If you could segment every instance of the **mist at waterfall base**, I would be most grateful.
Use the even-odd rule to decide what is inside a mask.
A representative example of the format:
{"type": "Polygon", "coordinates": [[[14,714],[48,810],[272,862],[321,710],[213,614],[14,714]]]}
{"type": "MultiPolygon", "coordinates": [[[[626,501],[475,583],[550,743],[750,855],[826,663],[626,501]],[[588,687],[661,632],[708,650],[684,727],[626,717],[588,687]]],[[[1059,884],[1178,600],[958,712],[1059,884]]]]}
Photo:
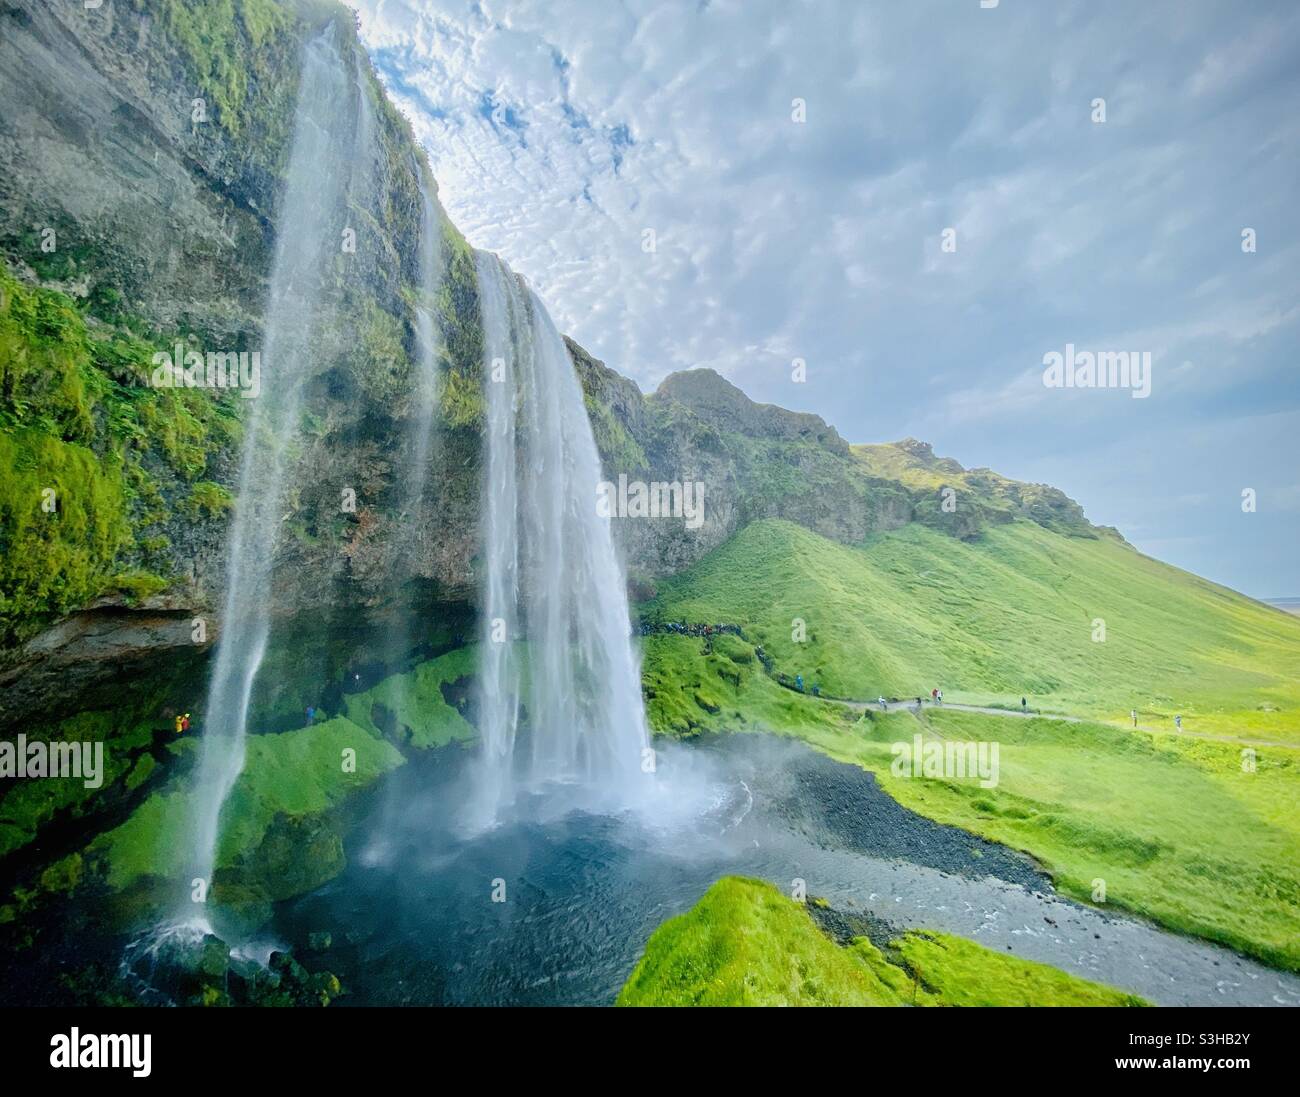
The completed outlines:
{"type": "Polygon", "coordinates": [[[337,974],[347,991],[337,1005],[608,1005],[614,1001],[653,932],[667,919],[689,910],[717,879],[729,873],[765,879],[791,895],[797,878],[833,909],[808,908],[838,936],[867,935],[881,945],[908,928],[938,929],[1140,994],[1161,1005],[1300,1003],[1300,977],[1274,971],[1213,945],[1058,898],[1049,880],[1025,856],[910,812],[888,796],[868,772],[823,756],[801,742],[760,734],[737,734],[662,747],[654,780],[672,791],[661,814],[571,812],[550,817],[506,820],[478,835],[466,836],[459,818],[475,755],[455,748],[429,752],[391,774],[345,842],[347,869],[327,886],[278,906],[272,929],[282,941],[303,946],[321,932],[332,938],[324,954],[299,953],[308,968],[318,964],[337,974]]]}
{"type": "MultiPolygon", "coordinates": [[[[652,933],[664,920],[686,911],[724,874],[765,878],[789,895],[798,879],[832,908],[808,907],[834,934],[866,934],[880,943],[911,927],[952,932],[986,946],[1137,993],[1160,1005],[1300,1005],[1300,976],[1272,970],[1221,947],[1054,896],[1050,881],[1022,854],[910,812],[885,793],[867,771],[831,760],[800,741],[759,734],[737,734],[662,747],[656,782],[707,793],[660,817],[573,812],[553,819],[505,821],[478,836],[466,837],[459,819],[475,754],[455,746],[420,753],[360,795],[354,822],[344,837],[345,871],[303,897],[276,904],[272,923],[234,954],[264,963],[271,949],[290,949],[307,970],[336,973],[346,990],[335,1006],[390,1004],[611,1004],[652,933]],[[319,933],[332,938],[324,952],[311,944],[319,933]]],[[[47,923],[40,947],[5,956],[5,987],[14,1003],[65,1005],[67,963],[112,965],[122,957],[120,937],[90,935],[85,917],[71,917],[67,927],[47,923]]],[[[137,954],[134,995],[145,1004],[169,1002],[165,948],[137,954]]]]}

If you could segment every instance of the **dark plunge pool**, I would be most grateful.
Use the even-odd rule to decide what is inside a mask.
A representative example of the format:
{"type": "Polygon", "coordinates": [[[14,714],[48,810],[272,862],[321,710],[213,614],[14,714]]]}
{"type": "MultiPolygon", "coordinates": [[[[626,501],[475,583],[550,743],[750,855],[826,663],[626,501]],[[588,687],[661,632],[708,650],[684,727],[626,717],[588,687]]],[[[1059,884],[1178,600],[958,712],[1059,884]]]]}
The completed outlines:
{"type": "Polygon", "coordinates": [[[794,741],[740,734],[662,752],[659,768],[660,801],[645,810],[614,817],[555,811],[546,796],[526,804],[518,820],[474,836],[462,834],[460,813],[467,755],[456,748],[420,758],[390,775],[349,837],[347,871],[320,890],[280,907],[272,930],[280,940],[302,947],[313,933],[329,933],[332,943],[321,963],[339,975],[349,993],[339,1004],[612,1004],[650,934],[665,919],[689,909],[718,877],[732,873],[761,877],[790,892],[801,879],[808,893],[879,928],[936,928],[1140,994],[1159,1004],[1300,1004],[1300,981],[1213,946],[1060,899],[1029,860],[1007,849],[915,815],[881,792],[870,773],[835,762],[794,741]]]}

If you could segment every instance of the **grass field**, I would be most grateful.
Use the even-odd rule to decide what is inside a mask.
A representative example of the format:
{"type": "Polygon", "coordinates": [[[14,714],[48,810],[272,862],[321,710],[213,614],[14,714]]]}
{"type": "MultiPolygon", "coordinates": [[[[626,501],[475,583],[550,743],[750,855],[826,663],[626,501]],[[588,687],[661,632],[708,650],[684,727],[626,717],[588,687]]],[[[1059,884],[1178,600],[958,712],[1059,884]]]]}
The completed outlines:
{"type": "Polygon", "coordinates": [[[966,940],[941,934],[911,932],[890,943],[887,955],[863,937],[841,947],[823,934],[803,907],[766,882],[727,876],[713,885],[693,909],[660,925],[648,942],[644,953],[618,998],[619,1006],[896,1005],[945,1006],[956,1005],[1143,1005],[1140,998],[1066,974],[1049,966],[1002,955],[966,940]]]}
{"type": "Polygon", "coordinates": [[[662,635],[647,637],[643,651],[649,715],[657,734],[680,737],[711,731],[768,731],[800,738],[833,757],[874,771],[886,792],[917,812],[1031,853],[1051,874],[1062,893],[1092,903],[1095,879],[1105,881],[1106,904],[1144,915],[1171,928],[1227,944],[1284,968],[1300,971],[1300,816],[1300,753],[1284,747],[1261,747],[1254,752],[1255,772],[1246,772],[1239,745],[1167,735],[1154,736],[1107,724],[929,710],[919,719],[909,712],[861,713],[845,705],[812,699],[783,688],[765,673],[743,640],[723,636],[706,656],[698,639],[662,635]],[[894,742],[909,742],[916,735],[999,744],[999,784],[988,790],[975,781],[895,777],[890,771],[894,742]]]}
{"type": "Polygon", "coordinates": [[[1142,555],[1115,539],[1066,537],[1024,520],[988,528],[976,541],[963,542],[915,523],[871,538],[861,548],[838,544],[787,521],[754,522],[686,572],[663,582],[654,599],[640,607],[645,620],[737,623],[775,659],[777,669],[840,697],[916,696],[940,687],[950,701],[1017,707],[1022,695],[1036,708],[1120,721],[1137,708],[1142,723],[1168,727],[1179,713],[1187,730],[1300,742],[1300,620],[1142,555]],[[796,637],[802,621],[807,640],[796,637]]]}
{"type": "Polygon", "coordinates": [[[1243,771],[1240,749],[1228,744],[1149,736],[1104,725],[931,710],[920,720],[910,714],[868,715],[852,730],[829,722],[824,730],[804,730],[802,737],[832,756],[870,768],[893,798],[924,815],[1031,853],[1052,875],[1060,892],[1091,904],[1098,880],[1104,882],[1105,904],[1145,915],[1174,929],[1215,940],[1290,970],[1300,970],[1300,821],[1293,808],[1300,799],[1300,761],[1291,750],[1264,747],[1257,752],[1255,773],[1243,771]],[[895,777],[890,771],[892,742],[908,741],[919,730],[925,737],[999,743],[999,784],[986,790],[975,781],[895,777]]]}

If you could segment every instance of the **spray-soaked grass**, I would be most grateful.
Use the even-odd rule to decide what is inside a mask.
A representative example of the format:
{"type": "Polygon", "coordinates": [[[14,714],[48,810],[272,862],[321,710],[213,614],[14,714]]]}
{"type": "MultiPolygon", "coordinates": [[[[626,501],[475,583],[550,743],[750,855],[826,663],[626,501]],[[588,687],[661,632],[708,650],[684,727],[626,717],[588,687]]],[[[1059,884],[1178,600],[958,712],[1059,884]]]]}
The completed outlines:
{"type": "Polygon", "coordinates": [[[728,876],[714,884],[693,909],[659,926],[619,996],[618,1005],[938,1005],[1144,1005],[1137,997],[1071,976],[1051,967],[1001,955],[966,940],[941,934],[909,933],[891,944],[892,960],[863,937],[844,948],[829,940],[812,921],[806,909],[763,881],[728,876]]]}
{"type": "Polygon", "coordinates": [[[428,749],[474,738],[477,732],[444,697],[441,687],[477,673],[477,646],[472,645],[454,650],[417,666],[409,673],[390,676],[367,691],[345,696],[345,713],[351,721],[376,735],[396,732],[402,741],[418,749],[428,749]]]}
{"type": "MultiPolygon", "coordinates": [[[[218,868],[228,867],[257,847],[276,816],[302,817],[323,813],[403,760],[399,751],[343,717],[338,717],[312,727],[277,735],[249,736],[245,767],[224,808],[218,868]]],[[[108,885],[122,890],[144,877],[178,880],[191,854],[189,828],[193,819],[192,795],[188,783],[177,781],[149,797],[123,824],[94,841],[87,853],[106,858],[108,885]]]]}
{"type": "Polygon", "coordinates": [[[813,704],[809,698],[782,687],[766,674],[749,644],[726,634],[715,639],[713,652],[705,656],[701,639],[661,633],[644,638],[642,678],[649,722],[655,733],[680,738],[708,731],[751,730],[779,730],[798,735],[830,727],[850,728],[856,721],[857,713],[844,706],[813,704]]]}
{"type": "Polygon", "coordinates": [[[1300,741],[1300,620],[1146,557],[1110,538],[1088,539],[1063,536],[1026,521],[990,527],[975,542],[963,542],[918,524],[871,537],[863,547],[846,547],[786,521],[754,522],[686,572],[663,583],[655,599],[641,607],[645,619],[738,624],[775,659],[777,669],[842,697],[925,696],[937,685],[951,701],[1014,706],[1026,694],[1034,707],[1118,720],[1138,708],[1143,723],[1159,725],[1181,712],[1185,729],[1300,741]],[[806,624],[807,642],[792,639],[796,618],[806,624]],[[1097,621],[1105,621],[1105,641],[1093,640],[1097,621]]]}
{"type": "Polygon", "coordinates": [[[924,988],[916,1004],[954,1006],[1142,1006],[1151,1004],[1135,995],[1071,975],[1053,967],[991,951],[967,939],[947,934],[913,931],[893,943],[902,964],[924,988]]]}
{"type": "MultiPolygon", "coordinates": [[[[353,793],[403,763],[403,756],[388,738],[417,749],[427,749],[470,738],[474,730],[442,696],[441,684],[462,679],[473,668],[473,648],[460,648],[429,661],[402,675],[392,675],[367,691],[345,696],[346,713],[324,717],[312,726],[277,734],[249,735],[245,765],[221,813],[223,822],[217,869],[237,867],[258,849],[277,819],[304,820],[319,818],[344,802],[353,793]],[[373,721],[376,715],[390,725],[384,730],[373,721]],[[385,712],[397,719],[396,727],[383,716],[385,712]]],[[[91,863],[100,866],[106,883],[114,890],[124,890],[149,879],[176,881],[190,856],[189,828],[194,815],[189,779],[181,777],[153,794],[121,825],[96,839],[87,850],[91,863]]],[[[198,750],[197,738],[176,744],[180,749],[198,750]]]]}

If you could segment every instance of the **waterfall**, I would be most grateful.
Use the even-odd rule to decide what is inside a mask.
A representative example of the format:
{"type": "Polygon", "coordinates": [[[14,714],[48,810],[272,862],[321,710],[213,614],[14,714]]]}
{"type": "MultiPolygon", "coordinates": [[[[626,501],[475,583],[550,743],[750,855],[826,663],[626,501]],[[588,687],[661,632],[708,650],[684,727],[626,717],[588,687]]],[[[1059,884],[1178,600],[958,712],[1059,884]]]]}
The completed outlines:
{"type": "Polygon", "coordinates": [[[477,254],[483,329],[487,449],[483,489],[484,584],[479,711],[482,749],[473,823],[495,821],[524,794],[565,790],[564,803],[588,809],[613,810],[632,804],[648,784],[641,768],[649,740],[640,688],[640,665],[632,643],[624,574],[614,549],[609,520],[598,515],[596,503],[601,466],[579,382],[569,352],[540,299],[494,255],[477,254]]]}
{"type": "MultiPolygon", "coordinates": [[[[418,573],[418,559],[424,515],[424,499],[435,438],[435,416],[439,400],[438,369],[441,335],[434,313],[444,274],[441,214],[420,163],[414,166],[420,181],[421,217],[419,248],[419,297],[414,306],[416,350],[406,449],[406,465],[397,488],[399,524],[394,533],[394,564],[392,577],[394,585],[411,582],[418,573]]],[[[399,599],[397,619],[385,645],[386,662],[400,665],[409,657],[415,637],[413,627],[417,617],[408,586],[406,599],[399,599]]]]}
{"type": "MultiPolygon", "coordinates": [[[[440,335],[433,311],[444,273],[441,239],[441,216],[429,189],[428,179],[420,170],[421,230],[419,253],[421,298],[415,307],[415,323],[417,340],[415,404],[415,413],[412,418],[411,454],[405,493],[408,515],[422,504],[428,473],[428,463],[432,445],[433,422],[438,400],[437,360],[440,347],[440,335]]],[[[415,529],[415,523],[407,521],[405,529],[415,529]]]]}
{"type": "Polygon", "coordinates": [[[322,272],[331,269],[331,252],[337,251],[347,169],[353,145],[356,101],[342,61],[327,32],[305,46],[292,141],[278,226],[264,333],[263,388],[246,419],[237,499],[227,547],[227,579],[220,637],[207,698],[195,784],[191,867],[194,876],[210,884],[216,863],[222,806],[243,769],[250,695],[270,636],[273,562],[286,499],[286,480],[294,462],[303,383],[312,373],[311,341],[322,293],[322,272]]]}
{"type": "Polygon", "coordinates": [[[355,207],[372,194],[376,163],[374,155],[376,131],[376,120],[366,68],[359,53],[353,56],[354,91],[356,96],[355,119],[347,185],[348,201],[355,207]]]}
{"type": "Polygon", "coordinates": [[[476,257],[484,347],[484,379],[487,440],[481,515],[484,549],[484,593],[480,652],[479,725],[482,744],[479,796],[474,804],[478,822],[491,821],[507,797],[520,711],[521,682],[516,639],[518,632],[518,540],[515,355],[513,336],[527,322],[518,285],[495,255],[478,251],[476,257]]]}

